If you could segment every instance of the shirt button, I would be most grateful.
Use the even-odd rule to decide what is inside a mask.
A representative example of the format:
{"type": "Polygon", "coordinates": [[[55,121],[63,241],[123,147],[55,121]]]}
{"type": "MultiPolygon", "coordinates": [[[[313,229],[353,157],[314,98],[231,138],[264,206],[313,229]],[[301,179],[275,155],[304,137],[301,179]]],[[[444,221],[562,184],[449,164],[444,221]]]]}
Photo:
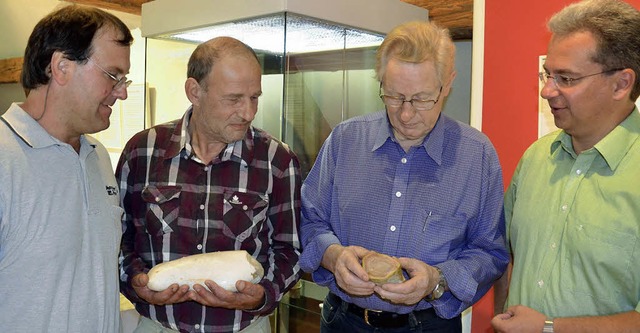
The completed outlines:
{"type": "Polygon", "coordinates": [[[556,249],[556,243],[555,242],[551,244],[551,248],[554,249],[556,249]]]}
{"type": "Polygon", "coordinates": [[[242,209],[246,211],[248,208],[248,206],[247,205],[243,205],[242,209]]]}
{"type": "Polygon", "coordinates": [[[568,207],[566,204],[562,206],[562,211],[566,211],[568,207]]]}
{"type": "Polygon", "coordinates": [[[196,329],[200,329],[200,325],[198,324],[197,324],[193,327],[196,329]]]}
{"type": "Polygon", "coordinates": [[[406,164],[407,163],[407,159],[406,158],[402,158],[401,161],[401,163],[406,164]]]}
{"type": "Polygon", "coordinates": [[[537,283],[540,288],[542,288],[544,284],[544,281],[543,280],[539,280],[537,283]]]}
{"type": "Polygon", "coordinates": [[[202,244],[198,244],[197,247],[198,250],[201,250],[203,248],[202,244]]]}
{"type": "Polygon", "coordinates": [[[402,196],[401,192],[399,191],[395,193],[396,197],[398,197],[398,198],[402,196]]]}
{"type": "Polygon", "coordinates": [[[159,197],[155,197],[155,201],[158,202],[162,199],[159,197]]]}
{"type": "Polygon", "coordinates": [[[202,204],[199,206],[200,210],[204,210],[205,206],[202,204]]]}
{"type": "Polygon", "coordinates": [[[395,231],[396,230],[396,226],[392,225],[390,228],[391,231],[395,231]]]}
{"type": "Polygon", "coordinates": [[[576,169],[576,174],[579,175],[581,174],[581,170],[579,168],[577,171],[576,169]]]}
{"type": "Polygon", "coordinates": [[[204,169],[205,172],[209,170],[209,166],[205,166],[204,169]]]}

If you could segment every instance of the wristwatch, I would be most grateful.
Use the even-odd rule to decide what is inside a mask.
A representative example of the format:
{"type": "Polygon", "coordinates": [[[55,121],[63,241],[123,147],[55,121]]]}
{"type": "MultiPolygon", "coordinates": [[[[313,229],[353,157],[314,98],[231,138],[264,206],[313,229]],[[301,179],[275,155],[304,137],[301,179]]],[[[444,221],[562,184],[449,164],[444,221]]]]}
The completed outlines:
{"type": "Polygon", "coordinates": [[[439,280],[432,292],[426,298],[427,301],[433,301],[438,299],[442,297],[443,293],[444,294],[447,287],[447,283],[445,278],[441,270],[437,267],[435,267],[439,275],[439,280]]]}
{"type": "Polygon", "coordinates": [[[554,333],[554,324],[553,320],[545,320],[544,326],[542,332],[543,333],[554,333]]]}

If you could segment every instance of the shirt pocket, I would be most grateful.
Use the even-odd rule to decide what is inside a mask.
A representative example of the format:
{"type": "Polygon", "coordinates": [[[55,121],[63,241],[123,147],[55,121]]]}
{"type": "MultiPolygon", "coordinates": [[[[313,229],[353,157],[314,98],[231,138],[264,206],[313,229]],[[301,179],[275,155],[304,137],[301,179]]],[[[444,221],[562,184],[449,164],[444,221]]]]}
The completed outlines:
{"type": "Polygon", "coordinates": [[[560,285],[577,295],[593,297],[602,301],[614,301],[616,296],[633,290],[634,286],[629,286],[630,282],[623,281],[634,281],[631,270],[633,252],[637,242],[637,235],[612,228],[613,223],[607,223],[608,227],[585,223],[571,225],[566,232],[567,242],[562,245],[566,247],[560,285]],[[619,279],[619,282],[606,281],[612,279],[619,279]]]}
{"type": "Polygon", "coordinates": [[[266,194],[254,193],[248,193],[233,191],[225,191],[223,202],[223,217],[225,224],[234,237],[241,242],[250,237],[255,237],[260,231],[267,216],[269,204],[268,196],[266,194]]]}
{"type": "Polygon", "coordinates": [[[143,200],[147,203],[148,209],[145,216],[147,232],[151,235],[156,236],[163,234],[172,232],[177,223],[180,214],[180,199],[182,188],[179,186],[169,186],[147,185],[142,191],[141,195],[143,200]]]}
{"type": "Polygon", "coordinates": [[[430,264],[436,264],[455,257],[462,248],[465,240],[466,226],[466,220],[460,216],[442,215],[430,213],[426,211],[418,211],[415,219],[410,227],[409,241],[406,246],[409,257],[420,259],[430,264]]]}

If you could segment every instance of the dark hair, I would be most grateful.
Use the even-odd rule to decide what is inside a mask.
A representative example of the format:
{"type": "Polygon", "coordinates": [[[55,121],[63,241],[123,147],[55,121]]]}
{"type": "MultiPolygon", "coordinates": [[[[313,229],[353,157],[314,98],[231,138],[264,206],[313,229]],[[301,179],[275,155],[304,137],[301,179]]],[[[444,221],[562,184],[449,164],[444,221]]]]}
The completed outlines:
{"type": "Polygon", "coordinates": [[[21,76],[21,83],[25,90],[35,89],[39,86],[49,84],[49,67],[53,53],[58,50],[63,53],[67,59],[75,61],[86,62],[92,52],[93,40],[96,33],[104,26],[112,27],[120,32],[120,39],[115,41],[122,46],[131,46],[133,38],[128,28],[120,19],[113,15],[97,8],[75,5],[70,5],[57,10],[49,14],[38,22],[30,36],[25,50],[24,61],[21,76]]]}
{"type": "Polygon", "coordinates": [[[630,96],[631,101],[635,101],[640,95],[640,12],[630,4],[619,0],[588,0],[571,4],[553,16],[548,23],[549,30],[553,33],[554,37],[565,37],[576,32],[588,31],[592,33],[597,42],[596,52],[592,56],[593,61],[602,65],[604,71],[617,68],[631,68],[636,74],[636,80],[630,96]]]}
{"type": "Polygon", "coordinates": [[[206,89],[207,88],[205,79],[210,72],[215,63],[220,59],[226,56],[246,56],[255,59],[259,66],[260,62],[254,50],[244,43],[234,38],[225,36],[214,38],[198,45],[190,57],[187,68],[187,78],[193,78],[206,89]]]}

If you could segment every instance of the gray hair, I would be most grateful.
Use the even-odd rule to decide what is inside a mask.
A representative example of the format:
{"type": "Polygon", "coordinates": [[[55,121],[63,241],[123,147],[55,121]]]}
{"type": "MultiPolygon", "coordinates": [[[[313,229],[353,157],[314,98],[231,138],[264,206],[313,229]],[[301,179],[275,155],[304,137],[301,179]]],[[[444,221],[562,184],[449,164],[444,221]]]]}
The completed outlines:
{"type": "Polygon", "coordinates": [[[196,48],[190,57],[187,67],[187,78],[193,78],[207,90],[205,78],[209,75],[215,63],[220,59],[227,56],[243,56],[255,59],[259,67],[260,62],[254,50],[243,42],[231,37],[217,37],[200,44],[196,48]]]}
{"type": "Polygon", "coordinates": [[[382,81],[385,73],[387,64],[391,58],[410,63],[421,63],[427,61],[433,61],[436,69],[437,78],[441,83],[453,72],[455,59],[455,46],[447,29],[443,28],[432,22],[420,21],[413,21],[397,26],[388,34],[383,42],[378,49],[376,60],[376,71],[378,80],[382,81]]]}

